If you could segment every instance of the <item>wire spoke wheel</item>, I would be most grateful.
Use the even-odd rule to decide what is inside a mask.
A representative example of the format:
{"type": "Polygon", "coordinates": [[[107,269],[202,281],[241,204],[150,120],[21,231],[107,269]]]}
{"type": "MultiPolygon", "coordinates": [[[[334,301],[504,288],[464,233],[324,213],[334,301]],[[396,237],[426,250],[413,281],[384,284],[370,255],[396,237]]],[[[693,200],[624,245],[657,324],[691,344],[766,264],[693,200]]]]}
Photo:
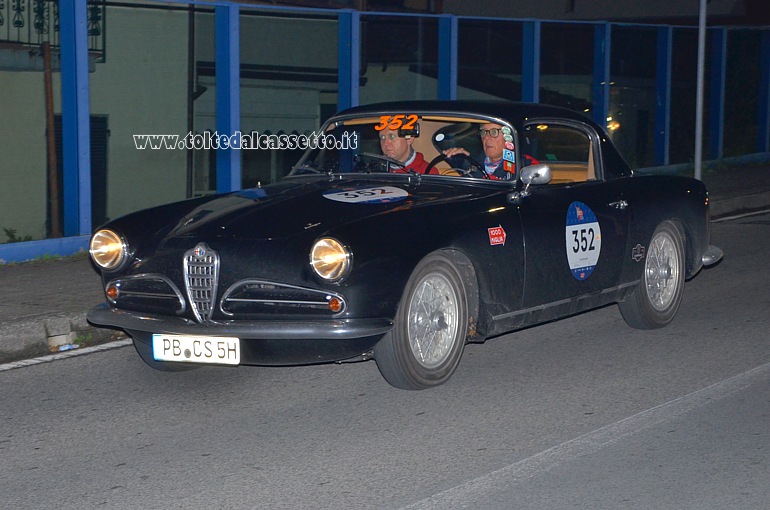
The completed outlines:
{"type": "MultiPolygon", "coordinates": [[[[468,330],[468,307],[466,286],[455,262],[460,255],[438,251],[430,254],[417,264],[405,287],[400,306],[396,314],[394,328],[374,346],[374,356],[381,374],[394,387],[413,390],[424,389],[442,384],[448,380],[457,368],[463,351],[468,330]]],[[[476,276],[470,273],[474,281],[476,276]]]]}
{"type": "Polygon", "coordinates": [[[459,309],[457,293],[446,277],[440,274],[430,274],[419,283],[409,307],[409,322],[408,331],[409,343],[416,360],[426,368],[434,368],[442,364],[446,359],[450,352],[457,334],[459,309]]]}
{"type": "Polygon", "coordinates": [[[668,232],[663,232],[653,239],[653,243],[650,247],[645,269],[645,283],[651,306],[658,311],[664,311],[669,307],[676,296],[681,269],[676,243],[668,232]]]}
{"type": "Polygon", "coordinates": [[[683,296],[685,267],[685,247],[682,233],[677,225],[670,221],[665,221],[659,224],[652,236],[647,252],[643,274],[640,282],[633,293],[618,305],[624,320],[632,327],[640,329],[651,329],[663,327],[670,323],[676,315],[683,296]]]}

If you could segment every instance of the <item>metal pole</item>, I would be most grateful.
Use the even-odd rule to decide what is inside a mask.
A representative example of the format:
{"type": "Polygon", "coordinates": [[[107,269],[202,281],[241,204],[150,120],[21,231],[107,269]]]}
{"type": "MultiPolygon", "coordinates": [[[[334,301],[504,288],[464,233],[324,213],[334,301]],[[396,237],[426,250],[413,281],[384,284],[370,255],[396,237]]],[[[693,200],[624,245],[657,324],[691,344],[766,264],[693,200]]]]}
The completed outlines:
{"type": "MultiPolygon", "coordinates": [[[[188,37],[187,52],[187,123],[188,133],[193,133],[195,128],[194,119],[194,104],[197,81],[195,77],[195,4],[188,5],[188,20],[187,33],[188,37]]],[[[194,180],[194,149],[190,146],[187,150],[186,159],[187,174],[186,177],[186,198],[192,197],[195,191],[194,180]]]]}
{"type": "Polygon", "coordinates": [[[45,41],[42,45],[42,50],[44,65],[44,83],[46,118],[46,142],[50,200],[49,204],[50,210],[50,238],[57,238],[62,237],[60,210],[60,188],[58,172],[58,166],[56,150],[55,123],[52,78],[52,59],[49,41],[45,41]]]}
{"type": "Polygon", "coordinates": [[[700,0],[699,20],[698,43],[697,79],[696,102],[695,150],[694,159],[694,178],[700,180],[702,176],[702,157],[703,135],[703,111],[704,89],[705,49],[706,23],[706,4],[707,0],[700,0]]]}

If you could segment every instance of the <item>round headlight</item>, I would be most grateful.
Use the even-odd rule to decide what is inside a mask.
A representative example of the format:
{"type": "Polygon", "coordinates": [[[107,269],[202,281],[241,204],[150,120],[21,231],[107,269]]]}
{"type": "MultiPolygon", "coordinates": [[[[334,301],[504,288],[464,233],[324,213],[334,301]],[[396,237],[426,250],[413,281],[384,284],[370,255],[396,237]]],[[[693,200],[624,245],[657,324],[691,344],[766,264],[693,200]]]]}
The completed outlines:
{"type": "Polygon", "coordinates": [[[113,231],[108,229],[100,229],[91,238],[89,249],[90,254],[95,263],[101,268],[109,270],[117,268],[124,260],[126,253],[126,246],[120,235],[113,231]]]}
{"type": "Polygon", "coordinates": [[[321,238],[314,244],[310,254],[310,263],[317,274],[323,279],[333,281],[338,280],[346,276],[350,269],[351,263],[351,255],[347,248],[338,241],[331,238],[321,238]]]}

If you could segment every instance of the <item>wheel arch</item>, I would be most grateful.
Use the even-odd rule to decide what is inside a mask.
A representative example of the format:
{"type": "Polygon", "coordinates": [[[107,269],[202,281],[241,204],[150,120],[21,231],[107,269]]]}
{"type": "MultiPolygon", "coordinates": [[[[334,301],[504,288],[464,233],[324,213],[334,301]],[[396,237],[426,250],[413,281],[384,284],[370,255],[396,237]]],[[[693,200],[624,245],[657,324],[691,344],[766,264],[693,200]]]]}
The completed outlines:
{"type": "Polygon", "coordinates": [[[374,358],[383,377],[394,387],[409,390],[424,389],[442,384],[452,376],[459,363],[473,324],[470,320],[473,296],[477,287],[474,268],[465,254],[456,250],[441,248],[431,252],[421,259],[413,271],[399,304],[393,329],[384,336],[374,347],[374,358]]]}
{"type": "Polygon", "coordinates": [[[657,224],[650,241],[650,251],[646,257],[641,279],[631,294],[618,303],[621,314],[628,325],[638,329],[656,329],[668,325],[675,317],[682,299],[687,269],[687,233],[681,222],[675,218],[664,218],[657,224]],[[657,245],[656,256],[651,258],[653,245],[657,245]],[[660,239],[659,244],[655,239],[660,239]],[[670,242],[665,241],[669,238],[670,242]]]}
{"type": "Polygon", "coordinates": [[[680,213],[679,215],[661,216],[654,222],[654,226],[650,232],[647,245],[648,247],[656,228],[663,223],[668,222],[672,224],[677,230],[684,245],[685,279],[688,279],[696,274],[700,268],[700,262],[698,258],[696,241],[698,234],[694,230],[691,222],[685,221],[680,213]]]}
{"type": "Polygon", "coordinates": [[[472,342],[482,342],[485,338],[480,332],[478,328],[479,315],[480,311],[479,285],[476,269],[467,254],[456,248],[447,248],[441,250],[456,266],[462,277],[466,298],[468,310],[468,330],[467,341],[472,342]]]}
{"type": "Polygon", "coordinates": [[[673,225],[678,229],[684,245],[685,273],[685,279],[689,279],[699,271],[701,265],[698,257],[696,248],[697,244],[695,241],[696,235],[693,231],[693,227],[687,222],[677,217],[670,220],[673,225]]]}
{"type": "MultiPolygon", "coordinates": [[[[705,214],[690,207],[683,207],[676,213],[679,213],[667,219],[676,226],[682,238],[684,244],[685,272],[685,279],[688,280],[696,275],[703,266],[702,259],[702,254],[708,245],[708,222],[709,220],[707,210],[705,214]]],[[[666,218],[661,218],[658,224],[666,220],[666,218]]]]}

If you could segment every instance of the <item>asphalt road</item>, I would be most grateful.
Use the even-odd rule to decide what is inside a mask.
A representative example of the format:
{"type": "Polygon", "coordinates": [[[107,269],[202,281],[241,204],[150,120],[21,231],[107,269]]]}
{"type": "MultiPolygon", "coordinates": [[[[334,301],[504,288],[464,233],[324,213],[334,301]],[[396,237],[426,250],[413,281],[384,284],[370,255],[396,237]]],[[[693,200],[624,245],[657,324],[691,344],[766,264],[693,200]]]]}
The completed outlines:
{"type": "Polygon", "coordinates": [[[376,508],[569,509],[765,509],[770,498],[770,271],[766,268],[770,244],[770,214],[713,224],[711,241],[724,249],[725,260],[688,282],[679,316],[668,328],[651,332],[628,329],[614,306],[470,346],[450,383],[421,393],[392,389],[381,378],[374,363],[288,368],[203,369],[171,375],[146,368],[130,346],[0,372],[0,507],[18,509],[162,508],[207,509],[357,509],[376,508]]]}

